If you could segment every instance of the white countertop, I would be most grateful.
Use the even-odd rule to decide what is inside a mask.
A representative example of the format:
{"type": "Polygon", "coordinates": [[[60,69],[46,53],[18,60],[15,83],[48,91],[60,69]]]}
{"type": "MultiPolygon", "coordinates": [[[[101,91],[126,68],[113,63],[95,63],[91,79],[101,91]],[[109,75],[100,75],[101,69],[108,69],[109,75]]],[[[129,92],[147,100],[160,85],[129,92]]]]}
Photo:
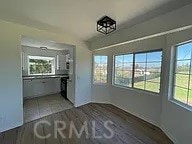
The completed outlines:
{"type": "Polygon", "coordinates": [[[23,76],[23,80],[27,80],[40,79],[44,79],[57,78],[68,77],[70,76],[66,74],[64,75],[50,75],[36,76],[23,76]]]}

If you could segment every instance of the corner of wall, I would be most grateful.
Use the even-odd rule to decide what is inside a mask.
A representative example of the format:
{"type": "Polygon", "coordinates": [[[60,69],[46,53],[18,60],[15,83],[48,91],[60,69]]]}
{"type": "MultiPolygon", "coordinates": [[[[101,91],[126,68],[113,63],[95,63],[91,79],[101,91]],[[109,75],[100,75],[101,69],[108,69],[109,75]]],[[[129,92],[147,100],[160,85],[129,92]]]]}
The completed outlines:
{"type": "Polygon", "coordinates": [[[174,144],[181,144],[168,130],[162,125],[161,124],[160,128],[169,138],[174,144]]]}

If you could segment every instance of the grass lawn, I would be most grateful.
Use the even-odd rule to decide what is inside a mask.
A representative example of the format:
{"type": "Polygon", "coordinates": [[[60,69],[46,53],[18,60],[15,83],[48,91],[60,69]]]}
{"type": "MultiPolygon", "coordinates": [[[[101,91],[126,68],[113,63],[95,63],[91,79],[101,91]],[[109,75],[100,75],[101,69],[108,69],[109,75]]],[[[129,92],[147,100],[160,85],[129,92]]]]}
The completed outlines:
{"type": "MultiPolygon", "coordinates": [[[[146,86],[145,90],[151,91],[159,93],[160,85],[159,84],[160,80],[160,76],[159,78],[151,79],[150,81],[146,81],[146,86]],[[159,82],[157,83],[152,83],[154,82],[159,82]]],[[[135,83],[134,82],[134,86],[135,88],[144,89],[144,85],[145,85],[144,81],[139,82],[135,83]]]]}
{"type": "MultiPolygon", "coordinates": [[[[187,75],[178,74],[176,75],[175,86],[176,84],[174,98],[179,101],[183,102],[183,103],[187,104],[187,94],[188,96],[188,104],[192,106],[192,74],[190,80],[190,85],[189,96],[188,93],[188,82],[189,76],[187,75]],[[181,88],[182,87],[184,88],[181,88]]],[[[160,82],[160,77],[158,78],[153,79],[149,80],[153,82],[146,82],[146,86],[145,90],[153,91],[154,92],[159,92],[160,86],[158,83],[151,83],[154,82],[160,82]]],[[[144,81],[140,81],[142,82],[138,82],[134,84],[134,86],[135,88],[144,89],[144,81]]]]}
{"type": "Polygon", "coordinates": [[[192,76],[191,74],[189,90],[189,95],[188,92],[188,84],[189,76],[187,75],[177,74],[176,77],[175,86],[176,84],[175,91],[175,99],[187,104],[187,94],[188,96],[188,104],[192,106],[192,76]]]}

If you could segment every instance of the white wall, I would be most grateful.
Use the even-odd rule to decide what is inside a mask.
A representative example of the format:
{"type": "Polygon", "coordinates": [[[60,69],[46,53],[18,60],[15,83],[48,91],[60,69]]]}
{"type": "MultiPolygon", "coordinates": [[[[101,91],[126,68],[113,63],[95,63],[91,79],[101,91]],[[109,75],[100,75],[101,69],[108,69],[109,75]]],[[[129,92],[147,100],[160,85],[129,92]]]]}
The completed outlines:
{"type": "Polygon", "coordinates": [[[76,64],[76,69],[78,76],[76,76],[75,98],[77,98],[75,105],[77,106],[89,101],[90,101],[90,91],[91,86],[89,85],[91,80],[91,53],[83,42],[67,34],[60,35],[37,29],[29,27],[11,23],[3,21],[0,21],[0,68],[1,66],[0,73],[0,99],[1,97],[0,106],[0,132],[19,126],[23,124],[23,109],[22,86],[22,82],[21,59],[21,36],[23,35],[31,37],[37,39],[45,39],[61,43],[76,45],[76,55],[77,59],[76,64]],[[80,100],[82,96],[82,102],[80,100]]]}
{"type": "Polygon", "coordinates": [[[113,55],[120,53],[127,53],[143,51],[147,51],[157,49],[161,49],[166,46],[165,45],[165,38],[163,37],[157,37],[159,38],[154,38],[143,41],[135,42],[137,43],[132,43],[125,45],[108,49],[95,51],[94,50],[93,55],[99,55],[99,54],[103,55],[108,55],[109,60],[108,65],[108,84],[104,85],[100,85],[92,84],[92,100],[95,102],[101,102],[110,103],[119,107],[131,113],[152,123],[158,126],[160,125],[161,102],[161,100],[160,95],[156,94],[152,94],[147,92],[144,92],[139,90],[131,89],[127,89],[111,85],[112,84],[113,60],[113,55]]]}
{"type": "MultiPolygon", "coordinates": [[[[165,35],[160,37],[156,37],[144,40],[123,45],[106,49],[100,50],[95,50],[92,54],[101,54],[108,55],[110,59],[112,59],[112,55],[117,53],[141,51],[152,49],[164,48],[163,49],[162,77],[161,84],[161,88],[160,95],[154,95],[149,93],[131,89],[127,89],[116,87],[111,85],[111,76],[109,77],[110,79],[108,85],[104,86],[92,85],[92,98],[94,102],[102,102],[103,100],[119,107],[145,120],[158,126],[171,138],[174,143],[179,144],[191,144],[192,124],[192,109],[188,109],[168,99],[172,96],[171,90],[170,92],[171,85],[169,85],[170,81],[173,77],[170,75],[171,71],[172,60],[171,55],[171,48],[172,46],[182,42],[192,40],[192,29],[186,29],[188,30],[183,30],[170,34],[165,35]],[[100,94],[104,94],[100,96],[100,94]]],[[[111,75],[112,60],[109,61],[109,75],[111,75]]],[[[147,29],[145,26],[143,31],[149,30],[151,25],[149,25],[147,29]]],[[[129,33],[127,33],[127,37],[129,37],[129,33]]],[[[157,28],[160,25],[156,25],[157,28]]],[[[143,29],[138,29],[142,31],[143,29]]],[[[185,21],[182,22],[185,24],[185,21]]],[[[186,15],[190,15],[189,13],[186,15]]],[[[185,15],[182,16],[185,17],[185,15]]]]}
{"type": "Polygon", "coordinates": [[[22,92],[21,65],[20,38],[16,33],[12,33],[12,31],[8,29],[4,29],[6,28],[0,23],[0,34],[1,32],[0,39],[0,90],[0,99],[1,97],[0,104],[0,132],[20,125],[23,123],[23,101],[22,92]]]}
{"type": "MultiPolygon", "coordinates": [[[[92,79],[92,85],[91,83],[92,87],[92,102],[107,103],[111,103],[110,91],[111,85],[110,86],[111,82],[111,77],[112,75],[111,70],[112,72],[111,68],[113,68],[109,65],[108,64],[107,71],[108,71],[107,76],[107,84],[93,84],[93,76],[92,79]]],[[[93,66],[94,62],[93,56],[96,55],[104,55],[108,56],[108,63],[112,63],[112,60],[110,51],[106,50],[101,50],[103,51],[97,51],[93,52],[92,57],[92,64],[93,66]]],[[[92,66],[92,74],[94,69],[92,66]]]]}
{"type": "Polygon", "coordinates": [[[164,58],[163,69],[164,72],[163,77],[163,82],[162,99],[162,106],[161,125],[162,129],[166,131],[172,138],[177,144],[191,144],[192,124],[192,109],[190,110],[183,107],[173,102],[168,100],[172,95],[170,89],[171,87],[170,82],[172,78],[172,72],[170,68],[171,68],[172,63],[171,63],[173,59],[171,59],[171,47],[175,45],[176,44],[187,41],[192,40],[192,29],[188,29],[190,30],[187,30],[168,35],[167,34],[166,41],[166,47],[164,48],[165,60],[164,58]]]}
{"type": "Polygon", "coordinates": [[[159,127],[177,144],[191,144],[191,140],[192,126],[191,124],[192,120],[192,109],[188,109],[180,105],[169,99],[172,95],[170,90],[173,86],[169,84],[172,78],[171,76],[172,74],[170,71],[172,63],[171,54],[171,47],[179,43],[187,41],[192,40],[192,29],[186,30],[163,36],[149,39],[124,45],[118,47],[114,47],[109,49],[94,51],[92,55],[108,55],[109,59],[108,68],[108,73],[109,75],[108,80],[108,84],[104,85],[100,85],[92,84],[92,98],[93,102],[111,103],[112,104],[153,124],[159,127]],[[150,50],[159,49],[162,48],[163,52],[162,74],[161,79],[161,90],[159,95],[130,88],[123,88],[112,85],[113,59],[113,54],[123,53],[127,53],[150,50]]]}
{"type": "Polygon", "coordinates": [[[76,82],[76,89],[75,94],[76,98],[75,101],[75,106],[79,106],[85,104],[85,103],[89,103],[91,100],[91,72],[92,56],[92,52],[87,50],[83,48],[87,46],[85,45],[84,44],[82,48],[76,48],[76,82]]]}
{"type": "Polygon", "coordinates": [[[177,144],[191,144],[192,124],[192,110],[187,109],[180,105],[168,99],[171,95],[169,81],[171,79],[170,75],[171,55],[171,47],[176,44],[185,41],[192,40],[192,29],[181,30],[170,34],[162,35],[164,32],[168,31],[185,26],[192,26],[191,12],[192,14],[192,4],[182,8],[156,18],[135,26],[129,29],[124,29],[110,35],[101,38],[97,38],[92,41],[90,49],[94,50],[93,54],[101,54],[108,55],[110,60],[109,65],[109,84],[101,86],[92,84],[92,98],[93,102],[104,102],[111,103],[141,118],[158,126],[177,144]],[[163,48],[163,55],[161,88],[160,96],[150,94],[145,92],[117,87],[111,85],[112,55],[118,53],[154,49],[162,47],[163,48]],[[102,48],[114,45],[123,42],[154,35],[161,34],[161,37],[156,37],[140,41],[118,46],[105,49],[100,49],[102,48]]]}

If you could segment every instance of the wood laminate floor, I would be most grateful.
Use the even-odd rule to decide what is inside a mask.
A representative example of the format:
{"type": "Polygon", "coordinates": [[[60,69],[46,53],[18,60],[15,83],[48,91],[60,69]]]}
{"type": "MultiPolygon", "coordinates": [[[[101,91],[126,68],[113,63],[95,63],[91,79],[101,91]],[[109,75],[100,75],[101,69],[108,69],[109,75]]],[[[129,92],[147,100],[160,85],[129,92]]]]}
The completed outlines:
{"type": "MultiPolygon", "coordinates": [[[[89,104],[76,108],[72,108],[43,118],[29,123],[27,123],[22,126],[6,132],[0,134],[0,144],[87,144],[91,143],[96,144],[173,144],[165,134],[158,128],[130,114],[114,106],[106,104],[89,104]],[[82,135],[79,139],[75,134],[69,139],[70,127],[70,123],[72,122],[79,132],[83,124],[87,123],[88,133],[83,131],[82,135]],[[54,138],[54,123],[57,121],[63,121],[66,123],[66,127],[61,131],[61,135],[57,133],[58,134],[57,138],[54,138]],[[51,133],[51,136],[46,139],[39,139],[34,133],[34,125],[38,122],[43,120],[47,120],[46,121],[51,123],[51,126],[45,123],[38,126],[37,132],[42,136],[46,136],[51,133]],[[110,132],[105,126],[104,128],[104,123],[109,120],[114,123],[107,126],[114,132],[114,136],[109,139],[105,137],[98,138],[98,136],[103,136],[104,133],[109,136],[110,132]],[[65,138],[62,136],[64,134],[65,138]],[[95,124],[92,123],[95,122],[95,124]]],[[[56,126],[62,128],[62,123],[56,126]]]]}
{"type": "Polygon", "coordinates": [[[59,94],[54,94],[52,95],[51,95],[39,97],[24,100],[24,121],[25,123],[28,122],[44,117],[61,111],[72,108],[73,106],[74,105],[70,102],[66,100],[59,94]]]}

